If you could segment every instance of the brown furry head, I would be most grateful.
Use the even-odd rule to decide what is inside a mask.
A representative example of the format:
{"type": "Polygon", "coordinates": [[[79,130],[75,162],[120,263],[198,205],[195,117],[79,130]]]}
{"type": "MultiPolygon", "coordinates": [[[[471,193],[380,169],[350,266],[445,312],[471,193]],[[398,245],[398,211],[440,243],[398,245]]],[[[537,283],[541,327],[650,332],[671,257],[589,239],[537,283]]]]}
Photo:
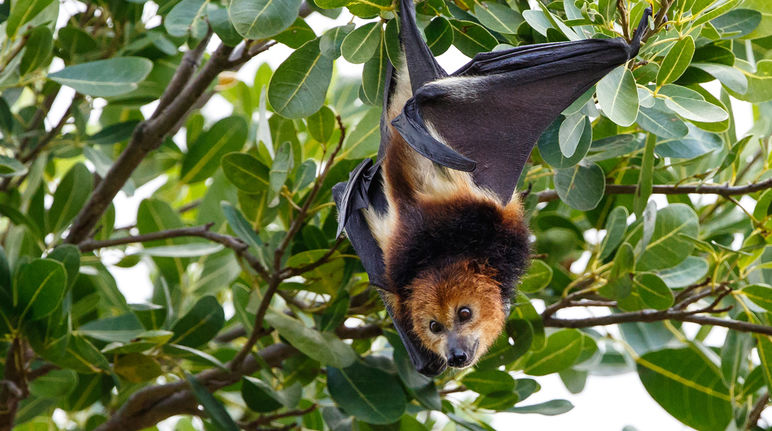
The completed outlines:
{"type": "Polygon", "coordinates": [[[464,260],[439,268],[434,268],[424,271],[414,279],[410,286],[412,293],[409,306],[404,309],[411,315],[405,317],[410,319],[414,332],[425,346],[446,359],[450,366],[462,368],[472,365],[485,353],[501,332],[506,319],[506,306],[503,302],[499,285],[494,278],[495,270],[472,260],[464,260]]]}
{"type": "Polygon", "coordinates": [[[516,280],[525,271],[529,251],[527,227],[523,219],[520,203],[515,199],[505,206],[484,196],[467,193],[454,193],[440,198],[418,199],[401,207],[395,221],[395,235],[390,236],[385,248],[386,273],[394,294],[389,302],[401,325],[418,338],[423,346],[444,359],[450,366],[461,368],[472,365],[485,353],[502,331],[516,280]]]}

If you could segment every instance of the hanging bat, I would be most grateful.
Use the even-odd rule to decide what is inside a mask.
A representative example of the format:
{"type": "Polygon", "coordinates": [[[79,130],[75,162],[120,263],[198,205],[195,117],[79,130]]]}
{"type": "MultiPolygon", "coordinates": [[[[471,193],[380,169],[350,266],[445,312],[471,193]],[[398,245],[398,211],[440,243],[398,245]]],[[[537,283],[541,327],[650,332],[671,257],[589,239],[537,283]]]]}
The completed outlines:
{"type": "Polygon", "coordinates": [[[447,366],[462,368],[476,363],[503,330],[517,279],[528,267],[529,233],[515,186],[533,147],[544,130],[568,106],[614,68],[636,56],[651,10],[647,9],[629,45],[623,38],[539,44],[480,54],[456,72],[448,75],[434,58],[416,26],[413,0],[401,0],[400,37],[405,57],[398,74],[389,64],[381,123],[381,143],[376,161],[367,159],[351,172],[347,183],[339,183],[332,189],[339,211],[339,234],[344,228],[371,281],[379,290],[397,331],[417,371],[429,376],[440,374],[447,366]]]}

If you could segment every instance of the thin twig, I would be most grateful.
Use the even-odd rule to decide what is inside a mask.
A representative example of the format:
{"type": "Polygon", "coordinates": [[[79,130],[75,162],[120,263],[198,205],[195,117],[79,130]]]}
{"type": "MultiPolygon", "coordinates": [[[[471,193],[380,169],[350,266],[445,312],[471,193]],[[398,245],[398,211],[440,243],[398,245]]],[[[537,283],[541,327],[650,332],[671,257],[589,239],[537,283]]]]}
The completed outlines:
{"type": "Polygon", "coordinates": [[[550,327],[573,328],[583,328],[595,326],[601,326],[632,322],[650,322],[666,320],[672,320],[724,327],[738,331],[772,335],[772,326],[768,326],[710,316],[695,315],[687,311],[668,309],[660,311],[651,310],[614,314],[605,316],[575,319],[567,319],[555,318],[550,316],[543,318],[544,326],[550,327]]]}
{"type": "MultiPolygon", "coordinates": [[[[772,177],[766,180],[741,186],[717,185],[697,185],[687,186],[653,185],[652,194],[713,194],[723,196],[744,195],[767,189],[772,188],[772,177]]],[[[633,185],[606,184],[605,194],[632,194],[636,192],[637,186],[633,185]]],[[[537,193],[540,202],[546,202],[559,199],[558,195],[555,190],[548,190],[537,193]]]]}
{"type": "Polygon", "coordinates": [[[318,405],[313,403],[312,405],[304,409],[290,410],[285,412],[268,415],[262,415],[252,421],[245,423],[239,423],[238,425],[242,428],[249,430],[255,429],[257,426],[269,424],[275,420],[288,417],[302,416],[317,409],[318,405]]]}
{"type": "Polygon", "coordinates": [[[748,420],[746,427],[747,431],[753,429],[757,424],[764,410],[769,402],[770,398],[770,392],[765,392],[757,401],[754,405],[749,415],[748,420]]]}
{"type": "Polygon", "coordinates": [[[81,252],[86,253],[102,248],[135,243],[139,243],[163,239],[167,239],[181,237],[200,237],[220,244],[233,250],[239,256],[245,259],[249,265],[257,271],[262,276],[267,277],[267,271],[256,257],[252,255],[248,252],[248,245],[238,238],[231,236],[217,233],[210,230],[214,224],[213,222],[200,226],[172,229],[168,230],[139,235],[132,235],[124,237],[98,241],[91,239],[85,240],[78,245],[81,252]]]}

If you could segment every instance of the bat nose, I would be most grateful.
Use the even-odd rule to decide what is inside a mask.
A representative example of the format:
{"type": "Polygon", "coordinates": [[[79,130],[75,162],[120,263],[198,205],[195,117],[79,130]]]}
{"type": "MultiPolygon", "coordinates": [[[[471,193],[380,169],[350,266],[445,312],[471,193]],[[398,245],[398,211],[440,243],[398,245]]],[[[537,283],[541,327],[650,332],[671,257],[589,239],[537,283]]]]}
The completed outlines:
{"type": "Polygon", "coordinates": [[[460,349],[456,348],[451,350],[450,355],[448,359],[448,364],[452,367],[460,367],[467,363],[468,357],[466,353],[460,349]]]}

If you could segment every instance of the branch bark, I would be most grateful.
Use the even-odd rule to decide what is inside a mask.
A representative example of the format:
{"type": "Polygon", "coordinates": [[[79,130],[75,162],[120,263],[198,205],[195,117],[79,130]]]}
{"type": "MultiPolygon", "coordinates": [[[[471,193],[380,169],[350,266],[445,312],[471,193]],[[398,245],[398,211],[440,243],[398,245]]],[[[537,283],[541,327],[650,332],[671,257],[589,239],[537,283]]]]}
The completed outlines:
{"type": "MultiPolygon", "coordinates": [[[[147,387],[135,392],[109,420],[96,428],[96,431],[133,431],[151,427],[163,420],[176,415],[185,414],[200,414],[197,400],[184,379],[173,383],[147,387]]],[[[196,378],[212,392],[236,382],[244,375],[254,373],[260,366],[257,359],[249,355],[244,361],[238,373],[220,369],[210,369],[197,374],[196,378]]],[[[278,367],[281,362],[297,353],[296,349],[286,344],[278,343],[261,350],[258,354],[265,363],[272,367],[278,367]]]]}
{"type": "Polygon", "coordinates": [[[604,316],[576,319],[565,319],[548,316],[543,318],[544,326],[549,327],[572,328],[585,328],[595,326],[601,326],[632,322],[650,322],[666,320],[672,320],[724,327],[738,331],[772,335],[772,326],[761,325],[728,319],[724,319],[712,316],[697,315],[693,312],[681,310],[666,309],[661,311],[653,310],[644,310],[635,312],[621,313],[604,316]]]}
{"type": "MultiPolygon", "coordinates": [[[[653,187],[652,193],[657,194],[714,194],[722,196],[731,196],[748,194],[767,189],[772,188],[772,178],[766,180],[741,186],[717,185],[689,185],[685,186],[655,185],[653,187]]],[[[605,194],[632,194],[636,192],[637,185],[628,185],[606,184],[605,194]]],[[[555,190],[548,190],[537,193],[540,202],[547,202],[560,198],[555,190]]]]}
{"type": "Polygon", "coordinates": [[[80,251],[84,253],[107,247],[135,243],[139,243],[162,239],[182,237],[200,237],[220,244],[231,249],[240,257],[246,260],[248,264],[262,276],[267,277],[267,271],[256,257],[252,255],[248,252],[248,245],[238,238],[231,236],[217,233],[210,230],[214,223],[210,223],[202,226],[180,228],[161,231],[140,235],[132,235],[124,237],[98,241],[91,239],[87,239],[79,244],[80,251]]]}

